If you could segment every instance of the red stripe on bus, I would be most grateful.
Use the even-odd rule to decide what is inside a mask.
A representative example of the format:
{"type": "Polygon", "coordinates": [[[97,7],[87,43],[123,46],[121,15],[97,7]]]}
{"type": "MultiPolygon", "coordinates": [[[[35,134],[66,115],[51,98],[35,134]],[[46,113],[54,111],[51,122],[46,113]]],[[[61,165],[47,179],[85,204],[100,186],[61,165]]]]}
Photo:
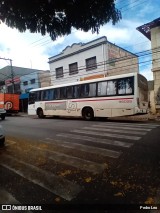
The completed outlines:
{"type": "MultiPolygon", "coordinates": [[[[94,101],[98,101],[111,100],[130,100],[135,98],[113,98],[115,99],[111,98],[113,99],[99,99],[89,100],[83,99],[85,100],[75,100],[70,102],[82,102],[91,101],[89,102],[94,101]]],[[[51,102],[46,102],[49,103],[56,103],[54,104],[59,103],[66,103],[67,100],[65,101],[51,102]]]]}
{"type": "Polygon", "coordinates": [[[66,103],[66,101],[59,101],[57,102],[46,102],[46,104],[49,103],[56,103],[54,104],[59,103],[66,103]]]}

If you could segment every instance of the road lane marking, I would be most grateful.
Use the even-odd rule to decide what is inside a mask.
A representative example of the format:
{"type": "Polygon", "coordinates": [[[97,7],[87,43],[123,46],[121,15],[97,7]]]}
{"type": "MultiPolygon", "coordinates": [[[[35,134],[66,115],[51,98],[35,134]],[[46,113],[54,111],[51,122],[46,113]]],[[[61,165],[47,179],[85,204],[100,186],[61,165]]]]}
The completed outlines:
{"type": "Polygon", "coordinates": [[[24,162],[8,155],[4,154],[1,158],[1,160],[0,165],[1,165],[6,168],[23,177],[36,184],[57,195],[69,201],[76,197],[79,192],[82,191],[83,187],[82,187],[77,184],[73,183],[70,181],[64,178],[58,176],[48,171],[45,171],[37,167],[24,162]]]}
{"type": "Polygon", "coordinates": [[[48,158],[55,161],[59,163],[61,163],[72,166],[79,169],[89,171],[87,172],[91,172],[95,174],[101,173],[107,166],[105,164],[101,164],[94,162],[86,160],[76,157],[68,155],[63,153],[52,151],[51,150],[38,147],[37,147],[30,145],[33,149],[37,149],[43,152],[46,151],[48,152],[48,158]]]}
{"type": "Polygon", "coordinates": [[[91,130],[95,131],[110,132],[119,133],[123,133],[135,135],[146,135],[146,132],[137,132],[136,130],[136,132],[132,130],[133,131],[125,130],[113,129],[115,128],[111,129],[113,128],[104,128],[90,127],[84,127],[81,129],[91,130]]]}
{"type": "Polygon", "coordinates": [[[160,125],[155,125],[157,124],[153,125],[155,124],[144,124],[130,123],[123,123],[119,122],[121,123],[115,122],[106,122],[108,123],[103,123],[103,125],[115,126],[116,125],[121,126],[125,126],[134,127],[132,126],[137,127],[139,127],[144,128],[142,127],[154,129],[155,128],[160,126],[160,125]]]}
{"type": "Polygon", "coordinates": [[[78,140],[82,140],[89,141],[95,143],[103,144],[108,145],[118,146],[128,148],[132,146],[134,144],[132,143],[128,143],[114,140],[106,139],[101,139],[88,136],[80,135],[68,133],[61,133],[57,135],[60,137],[74,139],[78,140]]]}
{"type": "MultiPolygon", "coordinates": [[[[55,140],[53,139],[47,138],[48,141],[44,141],[46,142],[53,145],[54,144],[59,146],[68,148],[75,149],[85,152],[90,153],[101,155],[108,157],[114,158],[118,158],[122,153],[122,152],[115,151],[113,150],[105,149],[97,147],[88,146],[88,145],[79,144],[72,142],[63,141],[59,140],[55,140]],[[48,142],[50,141],[51,141],[52,142],[48,142]]],[[[58,136],[62,134],[60,134],[55,135],[58,136]]]]}
{"type": "Polygon", "coordinates": [[[16,141],[9,140],[7,139],[6,143],[5,141],[5,146],[9,146],[17,143],[16,142],[16,141]]]}
{"type": "Polygon", "coordinates": [[[17,200],[16,199],[13,195],[4,189],[0,189],[0,196],[1,194],[0,199],[0,204],[19,204],[21,203],[17,200]]]}
{"type": "MultiPolygon", "coordinates": [[[[22,205],[13,195],[4,189],[0,189],[0,204],[5,205],[12,205],[10,204],[15,205],[22,205]]],[[[26,210],[24,211],[27,213],[32,213],[32,211],[26,210]]],[[[5,212],[9,212],[12,210],[5,210],[5,212]]],[[[0,209],[0,212],[4,212],[4,210],[1,211],[0,209]]]]}
{"type": "MultiPolygon", "coordinates": [[[[152,130],[153,129],[146,128],[134,127],[130,127],[124,126],[126,127],[120,126],[113,126],[113,129],[123,129],[128,130],[126,129],[130,130],[143,131],[147,131],[148,132],[152,130]]],[[[107,125],[103,124],[105,125],[97,124],[96,125],[92,125],[93,127],[102,128],[112,128],[112,126],[111,125],[107,125]]]]}
{"type": "Polygon", "coordinates": [[[103,136],[115,138],[119,138],[131,140],[140,140],[141,138],[142,137],[135,136],[131,136],[116,134],[109,133],[105,133],[99,132],[101,133],[97,132],[88,131],[80,130],[72,130],[73,133],[87,134],[92,135],[99,136],[103,136]]]}

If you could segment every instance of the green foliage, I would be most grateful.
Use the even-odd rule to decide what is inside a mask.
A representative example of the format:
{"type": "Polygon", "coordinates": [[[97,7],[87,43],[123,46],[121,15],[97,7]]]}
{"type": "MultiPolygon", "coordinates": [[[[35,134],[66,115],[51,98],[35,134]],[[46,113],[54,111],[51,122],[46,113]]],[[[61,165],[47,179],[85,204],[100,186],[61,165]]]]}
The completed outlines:
{"type": "Polygon", "coordinates": [[[13,28],[17,28],[20,32],[24,32],[28,29],[33,33],[38,32],[44,35],[48,33],[53,40],[60,36],[70,34],[72,27],[86,32],[92,29],[92,33],[99,32],[99,27],[111,21],[113,25],[118,22],[121,18],[121,13],[115,7],[114,0],[31,0],[0,0],[0,20],[10,27],[13,28]]]}

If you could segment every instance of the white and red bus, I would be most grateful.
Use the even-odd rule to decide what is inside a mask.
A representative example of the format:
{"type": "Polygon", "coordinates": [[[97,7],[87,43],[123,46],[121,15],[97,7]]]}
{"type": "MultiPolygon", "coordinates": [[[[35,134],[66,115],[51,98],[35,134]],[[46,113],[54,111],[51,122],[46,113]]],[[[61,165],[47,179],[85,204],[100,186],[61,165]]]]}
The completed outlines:
{"type": "Polygon", "coordinates": [[[41,88],[35,89],[30,90],[29,96],[28,109],[28,115],[38,115],[39,118],[42,118],[46,116],[75,116],[82,117],[87,120],[91,120],[95,117],[111,117],[131,115],[144,114],[148,112],[148,85],[147,81],[145,77],[137,73],[129,73],[120,75],[107,77],[91,80],[81,81],[73,83],[69,83],[60,85],[41,88]]]}

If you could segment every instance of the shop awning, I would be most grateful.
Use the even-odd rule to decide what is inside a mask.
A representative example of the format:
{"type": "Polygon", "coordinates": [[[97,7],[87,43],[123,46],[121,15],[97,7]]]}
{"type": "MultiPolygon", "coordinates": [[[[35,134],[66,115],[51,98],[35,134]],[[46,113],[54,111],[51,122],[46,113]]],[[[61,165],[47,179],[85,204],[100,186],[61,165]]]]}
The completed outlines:
{"type": "Polygon", "coordinates": [[[28,99],[29,95],[29,93],[25,93],[20,95],[20,99],[28,99]]]}

